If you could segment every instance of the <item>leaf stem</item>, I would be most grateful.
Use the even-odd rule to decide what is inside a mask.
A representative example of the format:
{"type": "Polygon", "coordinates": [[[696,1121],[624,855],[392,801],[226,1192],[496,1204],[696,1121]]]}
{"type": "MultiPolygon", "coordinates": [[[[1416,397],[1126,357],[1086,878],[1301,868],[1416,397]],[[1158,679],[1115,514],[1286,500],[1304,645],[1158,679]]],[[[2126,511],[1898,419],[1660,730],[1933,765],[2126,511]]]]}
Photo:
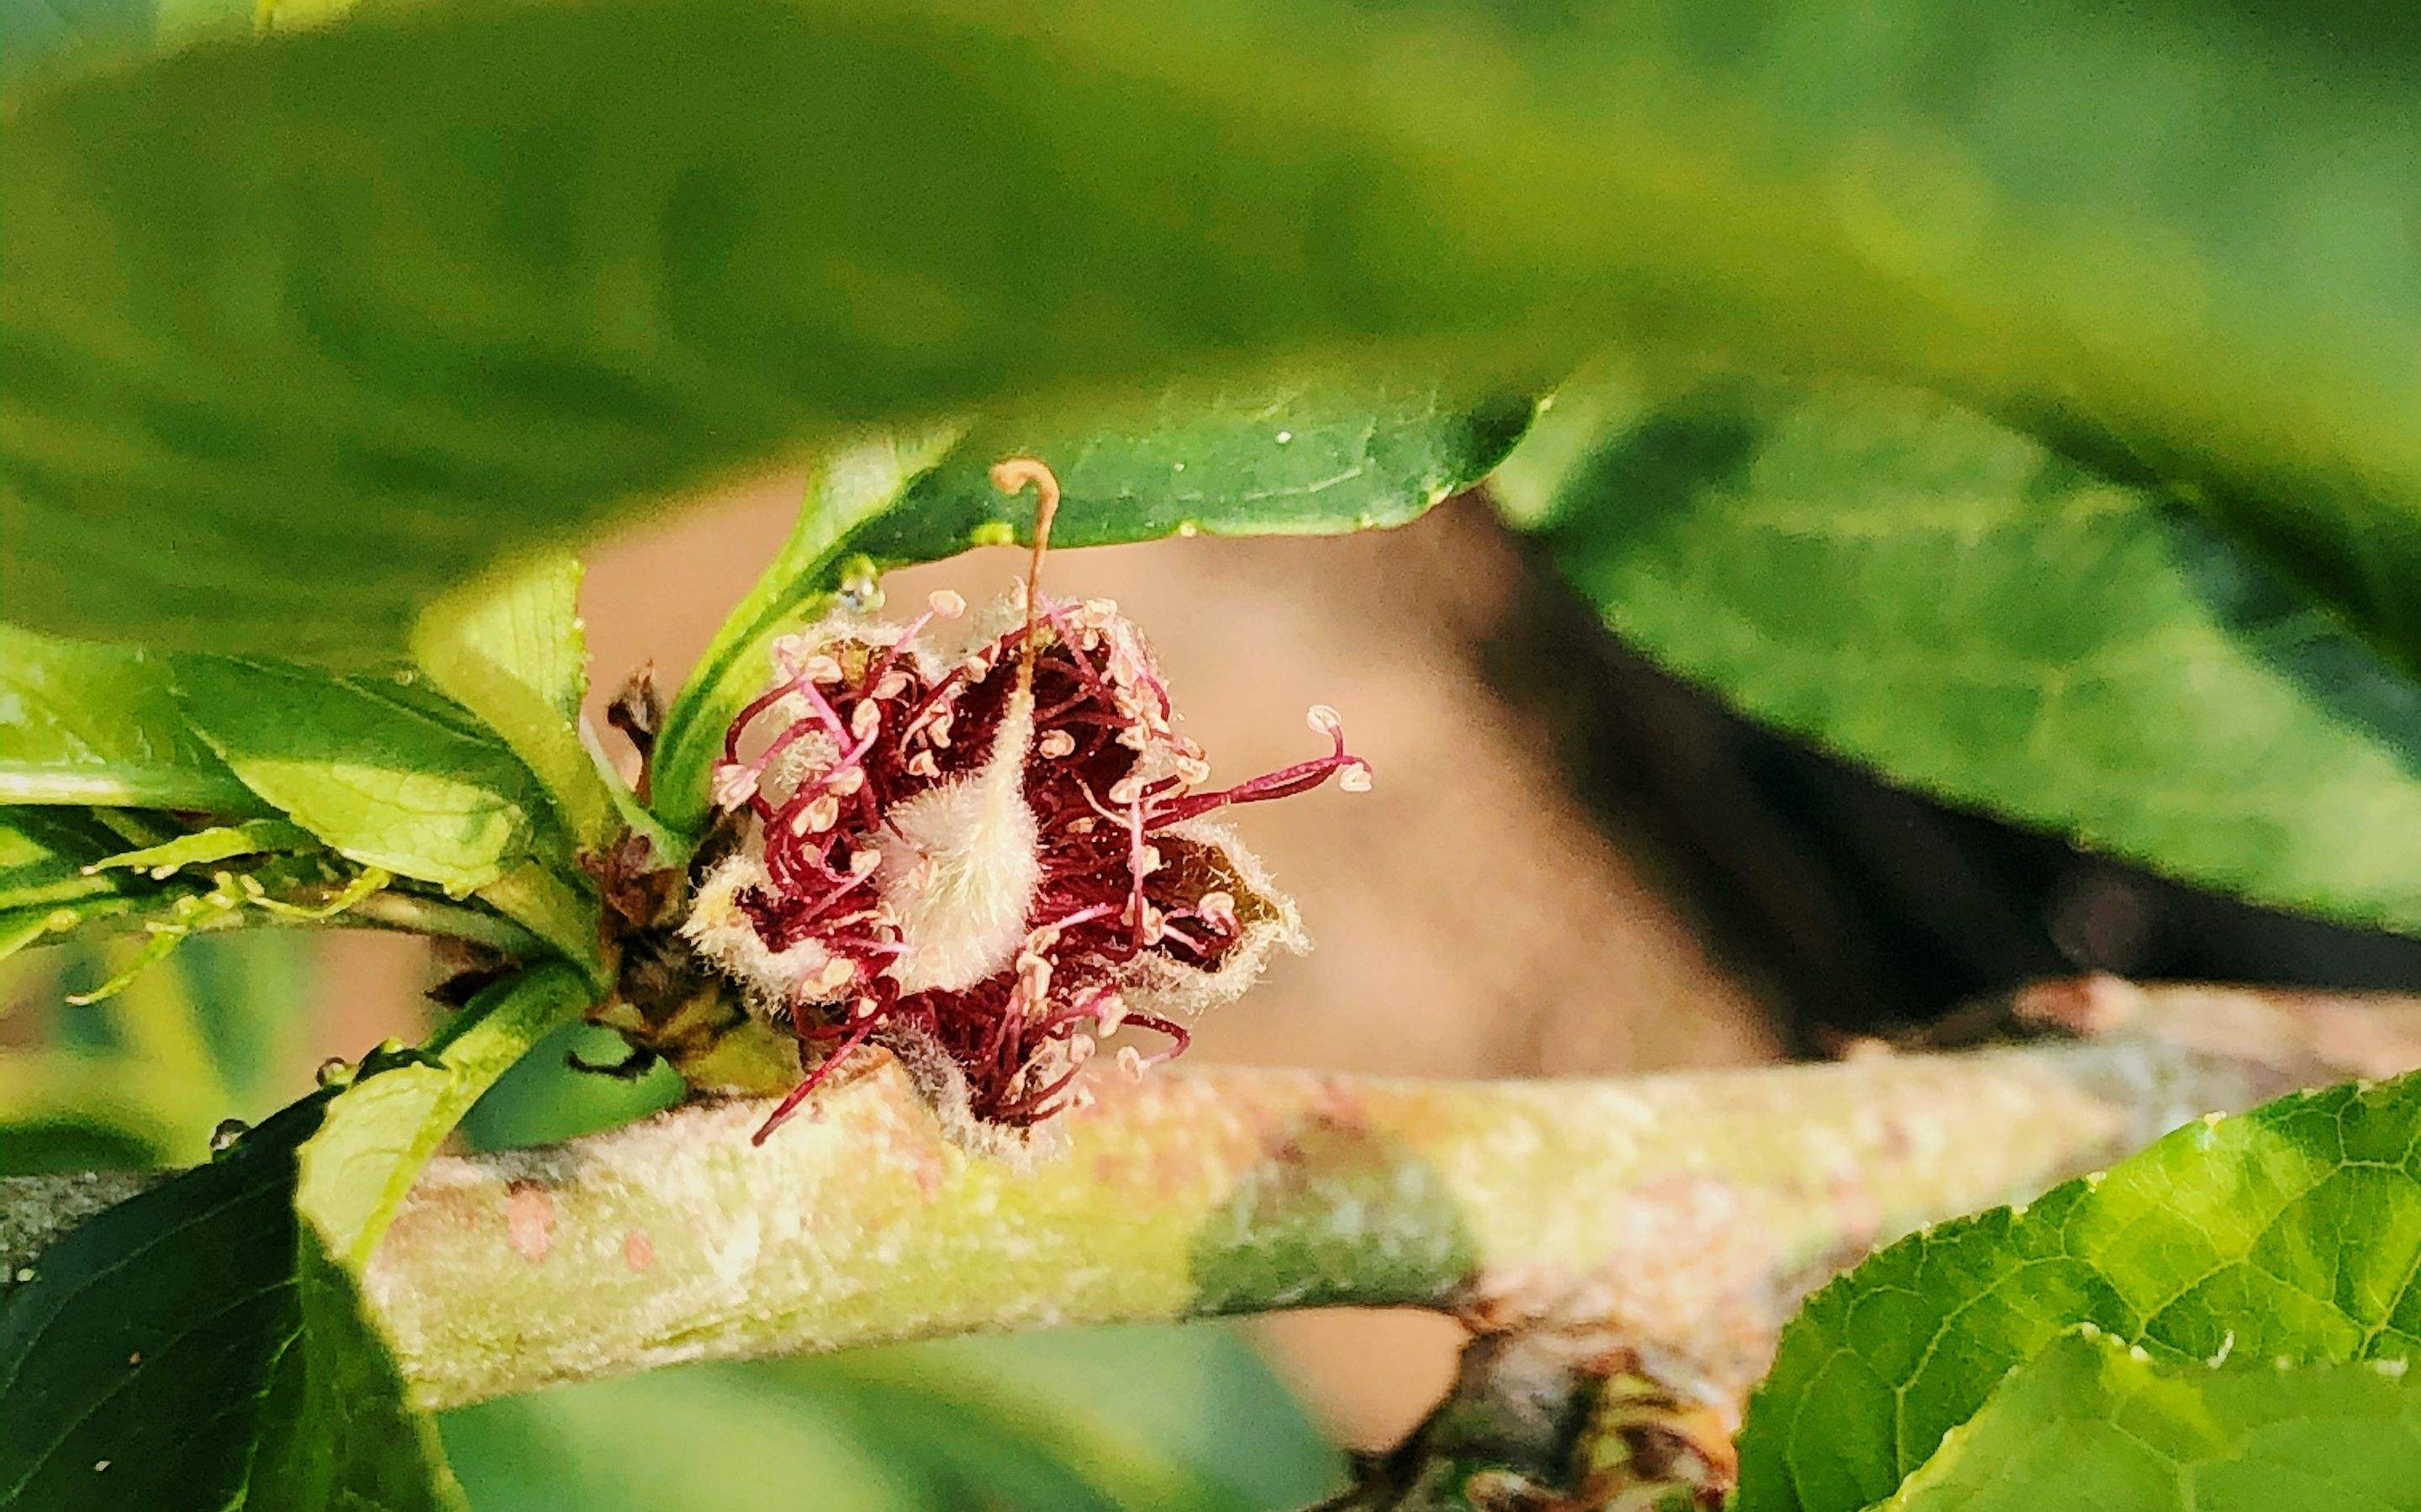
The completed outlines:
{"type": "Polygon", "coordinates": [[[336,924],[359,924],[383,928],[454,939],[493,949],[513,959],[536,959],[554,954],[554,948],[523,927],[484,909],[390,888],[357,900],[336,924]]]}

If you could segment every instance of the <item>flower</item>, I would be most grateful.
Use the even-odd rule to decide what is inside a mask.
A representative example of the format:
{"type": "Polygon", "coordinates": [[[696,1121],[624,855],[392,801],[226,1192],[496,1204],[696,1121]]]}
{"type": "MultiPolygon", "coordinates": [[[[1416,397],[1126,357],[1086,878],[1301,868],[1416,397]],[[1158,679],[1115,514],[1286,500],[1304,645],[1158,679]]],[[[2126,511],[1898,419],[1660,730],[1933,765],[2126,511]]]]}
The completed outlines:
{"type": "MultiPolygon", "coordinates": [[[[1090,1098],[1077,1075],[1103,1039],[1129,1024],[1159,1033],[1168,1046],[1150,1057],[1128,1047],[1117,1059],[1131,1075],[1184,1049],[1187,1017],[1240,994],[1276,947],[1304,948],[1297,912],[1213,811],[1309,790],[1335,774],[1348,790],[1368,787],[1368,765],[1349,751],[1335,710],[1315,707],[1309,722],[1333,743],[1330,753],[1225,789],[1200,790],[1210,775],[1200,748],[1176,731],[1171,695],[1139,631],[1107,600],[1066,604],[1029,585],[956,639],[936,630],[965,613],[957,595],[940,594],[904,627],[844,609],[775,645],[776,683],[734,719],[712,786],[736,838],[701,879],[681,933],[698,954],[742,985],[755,1007],[797,1034],[809,1072],[757,1134],[761,1143],[848,1054],[871,1039],[894,1050],[939,1102],[990,1127],[1024,1128],[1090,1098]]],[[[1043,472],[1044,529],[1056,491],[1043,472]]]]}

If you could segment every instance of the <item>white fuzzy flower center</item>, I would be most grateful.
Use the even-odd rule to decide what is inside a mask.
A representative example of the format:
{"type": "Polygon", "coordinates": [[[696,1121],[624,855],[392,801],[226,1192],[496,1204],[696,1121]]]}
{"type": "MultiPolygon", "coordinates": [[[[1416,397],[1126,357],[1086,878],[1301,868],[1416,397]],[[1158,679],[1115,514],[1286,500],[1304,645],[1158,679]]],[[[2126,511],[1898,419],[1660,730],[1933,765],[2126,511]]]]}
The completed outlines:
{"type": "Polygon", "coordinates": [[[1025,756],[1034,731],[1030,698],[1014,705],[1000,726],[992,753],[980,771],[902,802],[889,811],[874,883],[886,909],[898,924],[903,950],[889,970],[904,993],[967,989],[1010,966],[1026,932],[1027,919],[1040,878],[1039,820],[1023,797],[1025,756]]]}

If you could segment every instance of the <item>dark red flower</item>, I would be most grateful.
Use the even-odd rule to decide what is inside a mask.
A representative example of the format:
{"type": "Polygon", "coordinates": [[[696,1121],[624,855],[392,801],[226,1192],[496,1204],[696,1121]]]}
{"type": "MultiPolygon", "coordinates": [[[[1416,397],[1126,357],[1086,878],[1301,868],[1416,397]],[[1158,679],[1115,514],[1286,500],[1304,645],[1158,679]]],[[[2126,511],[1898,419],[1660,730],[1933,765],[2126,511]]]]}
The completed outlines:
{"type": "Polygon", "coordinates": [[[807,1074],[758,1134],[765,1138],[847,1054],[870,1039],[895,1050],[937,1098],[988,1126],[1025,1127],[1089,1096],[1077,1075],[1102,1039],[1129,1024],[1157,1032],[1168,1044],[1154,1055],[1118,1052],[1131,1074],[1184,1049],[1189,1017],[1244,990],[1273,948],[1304,944],[1295,911],[1212,810],[1305,791],[1335,773],[1348,789],[1367,787],[1368,767],[1348,750],[1335,711],[1316,707],[1310,723],[1333,741],[1330,753],[1231,787],[1200,791],[1210,773],[1200,749],[1175,730],[1170,695],[1138,631],[1105,600],[1074,604],[1017,595],[953,648],[936,630],[964,612],[956,595],[936,594],[929,610],[905,627],[842,611],[776,646],[777,683],[735,719],[714,780],[716,801],[739,820],[741,843],[703,877],[682,933],[698,952],[745,986],[757,1006],[798,1035],[807,1074]]]}

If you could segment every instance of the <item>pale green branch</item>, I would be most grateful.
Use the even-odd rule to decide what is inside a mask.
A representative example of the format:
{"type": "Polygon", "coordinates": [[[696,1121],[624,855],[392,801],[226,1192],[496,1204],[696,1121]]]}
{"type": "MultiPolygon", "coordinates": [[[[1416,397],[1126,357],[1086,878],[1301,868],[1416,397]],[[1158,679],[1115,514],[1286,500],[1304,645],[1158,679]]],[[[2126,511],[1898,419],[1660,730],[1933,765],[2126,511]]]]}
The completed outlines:
{"type": "Polygon", "coordinates": [[[2026,1001],[2037,1016],[2125,1026],[2086,1041],[1938,1056],[1871,1056],[1837,1065],[1613,1081],[1465,1084],[1237,1069],[1156,1077],[1065,1121],[1059,1147],[1019,1166],[953,1146],[891,1062],[874,1063],[760,1148],[749,1145],[762,1104],[700,1105],[559,1147],[433,1162],[370,1268],[367,1289],[423,1397],[440,1405],[683,1361],[834,1349],[911,1337],[1080,1322],[1156,1320],[1337,1302],[1447,1308],[1483,1327],[1586,1317],[1683,1354],[1716,1381],[1741,1386],[1761,1372],[1777,1323],[1806,1285],[1897,1232],[2038,1190],[2134,1148],[2194,1115],[2245,1106],[2301,1083],[2421,1065],[2421,1010],[2183,990],[2146,995],[2114,983],[2042,992],[2026,1001]]]}
{"type": "MultiPolygon", "coordinates": [[[[1486,1330],[1542,1323],[1598,1326],[1684,1360],[1724,1392],[1760,1374],[1778,1323],[1806,1286],[1895,1233],[2046,1188],[2209,1111],[2241,1108],[2298,1085],[2421,1066],[2421,1006],[2409,1000],[2301,999],[2100,982],[2041,989],[2019,1000],[2019,1018],[2094,1031],[2088,1038],[1953,1054],[1871,1054],[1833,1065],[1602,1081],[1460,1083],[1235,1069],[1157,1075],[1063,1121],[1054,1145],[1021,1162],[968,1154],[950,1142],[893,1062],[871,1059],[760,1148],[748,1143],[765,1110],[759,1101],[700,1104],[561,1146],[430,1161],[368,1268],[366,1287],[421,1399],[433,1407],[684,1361],[833,1349],[921,1336],[1084,1322],[1145,1321],[1326,1304],[1410,1304],[1447,1310],[1486,1330]]],[[[15,1268],[128,1181],[70,1177],[0,1184],[0,1265],[15,1268]]]]}

